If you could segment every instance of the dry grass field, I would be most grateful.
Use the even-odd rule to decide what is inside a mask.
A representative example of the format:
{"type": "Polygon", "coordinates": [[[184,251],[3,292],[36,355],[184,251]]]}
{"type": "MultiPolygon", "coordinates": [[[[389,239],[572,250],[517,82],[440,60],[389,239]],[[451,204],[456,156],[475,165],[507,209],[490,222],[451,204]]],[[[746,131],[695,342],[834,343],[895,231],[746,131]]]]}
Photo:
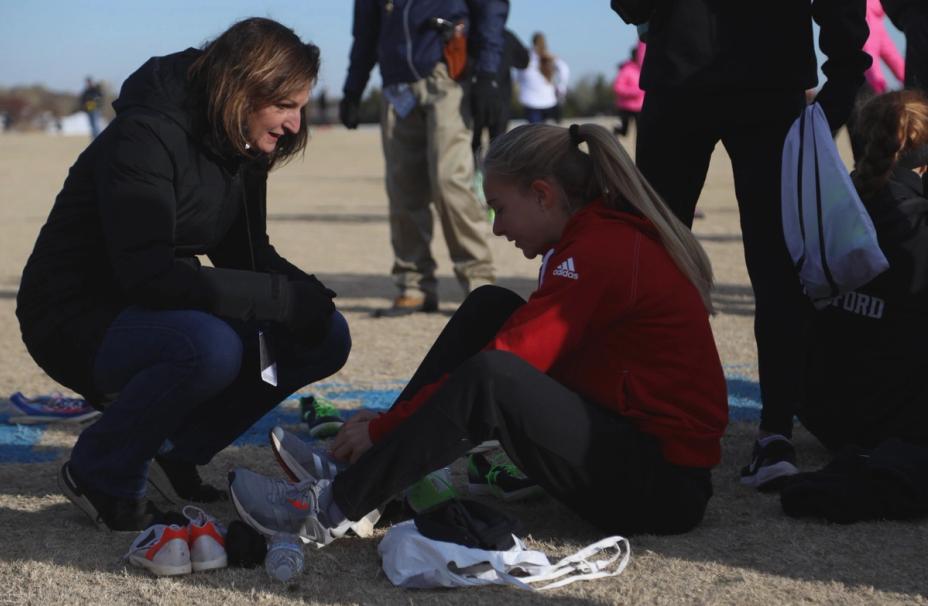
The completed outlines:
{"type": "MultiPolygon", "coordinates": [[[[0,446],[0,604],[340,604],[477,603],[501,606],[528,603],[601,604],[827,604],[928,603],[928,523],[872,523],[842,526],[786,518],[775,496],[755,493],[737,484],[737,470],[748,458],[754,429],[749,422],[733,423],[724,440],[723,462],[714,473],[715,494],[701,528],[678,537],[632,536],[632,560],[624,575],[539,594],[504,588],[445,591],[410,591],[394,588],[381,572],[374,539],[345,539],[321,550],[306,550],[306,570],[296,583],[285,585],[271,581],[262,570],[227,570],[161,579],[126,564],[122,557],[135,535],[97,531],[58,491],[54,477],[76,436],[76,430],[50,427],[19,444],[14,430],[0,446]]],[[[336,128],[316,130],[304,158],[273,173],[269,185],[269,232],[279,251],[298,265],[314,273],[340,294],[336,301],[351,325],[354,347],[346,367],[328,381],[357,390],[392,388],[409,376],[463,295],[453,278],[444,242],[438,232],[433,245],[441,274],[441,313],[390,319],[373,319],[370,311],[387,305],[395,292],[388,274],[391,262],[379,132],[373,128],[352,132],[336,128]]],[[[87,142],[83,139],[0,134],[0,398],[14,392],[45,393],[59,388],[33,363],[21,342],[14,311],[21,269],[68,169],[87,142]]],[[[707,216],[694,227],[713,262],[718,284],[713,327],[726,373],[749,384],[757,379],[752,327],[753,301],[743,262],[739,224],[728,159],[719,145],[700,204],[707,216]]],[[[559,558],[599,538],[594,530],[550,498],[512,507],[529,528],[528,544],[559,558]]],[[[527,295],[533,288],[538,267],[501,239],[492,240],[500,283],[527,295]]],[[[227,448],[203,473],[220,484],[229,468],[245,464],[268,473],[278,473],[268,448],[262,444],[227,448]]],[[[801,428],[796,434],[802,468],[813,469],[827,461],[827,453],[801,428]]],[[[224,504],[209,510],[226,523],[235,516],[232,506],[224,504]]]]}

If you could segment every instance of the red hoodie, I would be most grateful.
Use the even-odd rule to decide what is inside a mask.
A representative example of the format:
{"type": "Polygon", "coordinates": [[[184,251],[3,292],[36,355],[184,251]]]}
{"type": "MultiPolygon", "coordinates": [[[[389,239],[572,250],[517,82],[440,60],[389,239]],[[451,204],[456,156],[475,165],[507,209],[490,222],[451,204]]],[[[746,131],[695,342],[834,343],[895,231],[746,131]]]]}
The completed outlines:
{"type": "MultiPolygon", "coordinates": [[[[661,443],[663,455],[669,462],[689,467],[712,467],[720,461],[720,439],[728,422],[725,380],[704,305],[697,290],[671,260],[649,220],[606,208],[596,201],[572,216],[556,246],[546,255],[540,273],[540,285],[527,302],[512,315],[485,349],[514,353],[581,396],[628,418],[640,431],[655,436],[661,443]]],[[[398,402],[391,410],[370,422],[369,431],[373,441],[379,440],[426,401],[444,383],[443,379],[420,390],[411,400],[398,402]]]]}

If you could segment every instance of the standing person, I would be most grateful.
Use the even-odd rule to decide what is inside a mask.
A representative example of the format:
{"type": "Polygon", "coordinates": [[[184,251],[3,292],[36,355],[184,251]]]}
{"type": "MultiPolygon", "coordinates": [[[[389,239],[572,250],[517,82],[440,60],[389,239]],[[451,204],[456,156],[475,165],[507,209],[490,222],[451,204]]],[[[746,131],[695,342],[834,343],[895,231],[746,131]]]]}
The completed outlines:
{"type": "Polygon", "coordinates": [[[437,211],[458,281],[466,292],[495,280],[490,249],[487,243],[488,222],[473,190],[474,164],[471,148],[473,113],[483,125],[495,125],[500,102],[497,77],[503,45],[503,32],[509,8],[507,0],[387,0],[355,0],[352,50],[340,108],[340,120],[349,130],[358,126],[360,100],[375,62],[380,65],[383,86],[381,127],[394,262],[392,272],[399,293],[390,309],[382,310],[377,315],[394,316],[438,310],[436,264],[430,249],[433,229],[431,202],[437,211]],[[467,54],[474,58],[463,65],[467,54]],[[466,39],[466,51],[460,37],[466,39]]]}
{"type": "Polygon", "coordinates": [[[327,90],[324,87],[319,93],[317,97],[317,102],[318,122],[322,125],[329,125],[328,111],[329,107],[327,90]]]}
{"type": "Polygon", "coordinates": [[[560,121],[559,105],[566,96],[569,71],[567,63],[549,52],[544,34],[537,31],[532,37],[532,47],[528,67],[517,72],[517,81],[519,88],[519,101],[524,110],[525,119],[530,123],[539,123],[549,120],[560,121]]]}
{"type": "Polygon", "coordinates": [[[102,100],[103,97],[101,87],[88,76],[85,80],[85,86],[79,98],[79,106],[81,110],[85,112],[88,118],[91,134],[91,139],[95,139],[98,135],[100,131],[100,116],[102,100]]]}
{"type": "Polygon", "coordinates": [[[863,153],[863,128],[858,122],[860,110],[873,96],[887,92],[887,82],[881,65],[883,61],[897,80],[904,82],[905,67],[903,59],[888,33],[884,23],[885,12],[879,0],[867,0],[867,12],[866,17],[869,35],[863,49],[871,56],[872,65],[865,73],[866,81],[858,92],[854,108],[847,121],[847,128],[851,144],[853,157],[856,162],[863,153]]]}
{"type": "Polygon", "coordinates": [[[699,525],[712,492],[710,469],[720,461],[720,440],[728,420],[725,381],[709,324],[711,267],[699,243],[662,202],[609,131],[589,123],[567,129],[551,125],[523,125],[497,138],[486,156],[486,196],[497,212],[493,231],[513,242],[528,259],[543,255],[538,288],[526,302],[512,292],[492,285],[471,293],[452,318],[391,410],[381,415],[363,413],[345,424],[336,438],[332,456],[353,462],[330,481],[310,479],[296,485],[241,469],[230,474],[230,492],[241,518],[263,533],[293,532],[322,545],[340,536],[348,525],[431,471],[446,466],[484,440],[496,439],[520,469],[554,496],[605,533],[683,533],[699,525]]]}
{"type": "Polygon", "coordinates": [[[851,444],[869,449],[892,437],[928,446],[928,360],[923,353],[928,334],[928,208],[922,178],[928,171],[928,98],[918,90],[893,92],[871,99],[863,108],[860,121],[864,146],[852,178],[873,221],[880,247],[889,261],[889,269],[864,286],[837,298],[830,307],[815,313],[805,378],[806,396],[798,413],[803,425],[832,450],[851,444]]]}
{"type": "Polygon", "coordinates": [[[869,30],[869,34],[863,49],[871,56],[872,63],[865,73],[866,81],[872,88],[875,94],[880,95],[887,92],[887,83],[881,64],[884,62],[897,81],[904,82],[905,76],[905,65],[902,57],[889,35],[884,23],[885,13],[880,0],[867,0],[867,6],[866,20],[869,30]]]}
{"type": "MultiPolygon", "coordinates": [[[[867,37],[864,0],[788,0],[765,3],[656,0],[640,21],[648,21],[647,50],[640,81],[646,95],[638,125],[636,160],[643,174],[686,226],[691,226],[714,147],[720,140],[731,158],[747,267],[755,297],[755,330],[763,411],[751,463],[742,470],[742,483],[760,488],[786,474],[796,472],[794,450],[790,440],[794,413],[801,400],[802,353],[811,306],[802,291],[781,231],[781,157],[785,135],[805,105],[805,91],[818,82],[812,20],[820,24],[820,46],[829,59],[822,65],[827,81],[815,100],[821,103],[833,131],[845,123],[871,58],[862,50],[867,37]]],[[[622,15],[624,0],[613,0],[613,7],[622,15]]]]}
{"type": "Polygon", "coordinates": [[[633,48],[629,59],[620,65],[615,79],[613,83],[613,90],[615,94],[615,104],[620,123],[614,129],[614,133],[619,136],[626,136],[629,128],[640,112],[644,101],[645,93],[640,87],[640,74],[647,45],[643,42],[639,42],[637,46],[633,48]]]}
{"type": "Polygon", "coordinates": [[[482,141],[483,130],[487,130],[490,143],[499,135],[507,131],[511,112],[512,86],[511,69],[525,69],[529,63],[529,51],[512,31],[504,29],[504,46],[497,74],[500,101],[498,119],[490,125],[485,125],[475,120],[472,144],[472,149],[475,156],[479,157],[482,141]]]}
{"type": "Polygon", "coordinates": [[[113,123],[77,158],[24,268],[16,305],[24,342],[33,358],[52,378],[98,405],[109,399],[99,420],[82,432],[58,479],[63,493],[98,524],[118,531],[147,528],[161,513],[144,496],[147,479],[172,500],[215,501],[225,494],[201,481],[197,470],[297,388],[332,374],[344,364],[351,345],[347,324],[332,303],[333,292],[280,256],[270,244],[266,229],[266,181],[270,168],[303,152],[307,138],[305,108],[319,68],[319,48],[302,42],[292,30],[265,18],[241,20],[204,47],[150,59],[124,82],[113,123]],[[202,267],[196,255],[207,255],[215,267],[202,267]]]}
{"type": "Polygon", "coordinates": [[[906,40],[905,65],[905,88],[915,88],[928,92],[928,4],[922,0],[882,0],[882,4],[886,14],[897,28],[903,32],[906,40]]]}

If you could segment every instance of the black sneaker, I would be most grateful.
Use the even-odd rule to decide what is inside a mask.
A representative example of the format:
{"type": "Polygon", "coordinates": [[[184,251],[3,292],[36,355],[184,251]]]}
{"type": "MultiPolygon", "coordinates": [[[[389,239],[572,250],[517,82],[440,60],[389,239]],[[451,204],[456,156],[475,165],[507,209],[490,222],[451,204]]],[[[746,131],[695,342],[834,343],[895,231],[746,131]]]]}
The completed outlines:
{"type": "Polygon", "coordinates": [[[172,461],[162,457],[156,457],[151,462],[148,474],[148,482],[166,499],[172,503],[177,505],[189,502],[204,503],[210,503],[227,500],[228,496],[226,492],[208,484],[204,483],[198,472],[196,465],[191,463],[172,461]]]}
{"type": "Polygon", "coordinates": [[[467,470],[468,474],[468,493],[478,495],[492,495],[508,502],[540,496],[543,492],[542,488],[526,476],[502,454],[498,456],[499,460],[492,462],[481,454],[471,454],[468,458],[467,470]]]}
{"type": "Polygon", "coordinates": [[[163,512],[147,499],[135,500],[111,496],[81,484],[72,473],[68,461],[61,468],[58,475],[58,484],[64,495],[91,519],[99,528],[117,531],[140,531],[154,524],[161,523],[168,524],[182,522],[183,516],[175,512],[163,512]]]}
{"type": "Polygon", "coordinates": [[[795,450],[790,440],[784,436],[777,435],[768,440],[762,447],[760,441],[755,441],[751,464],[741,469],[740,479],[742,484],[761,490],[775,490],[790,476],[797,474],[795,450]]]}

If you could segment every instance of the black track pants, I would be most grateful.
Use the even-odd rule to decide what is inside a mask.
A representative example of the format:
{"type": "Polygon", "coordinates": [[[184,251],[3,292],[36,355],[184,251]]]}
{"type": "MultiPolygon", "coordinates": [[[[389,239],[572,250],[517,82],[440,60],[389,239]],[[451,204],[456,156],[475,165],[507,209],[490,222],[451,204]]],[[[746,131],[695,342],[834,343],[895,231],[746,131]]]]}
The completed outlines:
{"type": "Polygon", "coordinates": [[[709,470],[675,466],[665,462],[655,439],[636,430],[624,418],[584,399],[513,354],[499,351],[479,351],[522,300],[505,289],[489,286],[478,289],[467,298],[438,339],[410,384],[420,386],[450,371],[449,379],[425,404],[335,479],[333,486],[335,501],[349,519],[357,519],[432,471],[448,465],[484,440],[498,439],[509,456],[532,479],[587,520],[606,532],[637,533],[681,533],[699,524],[712,491],[709,470]]]}

